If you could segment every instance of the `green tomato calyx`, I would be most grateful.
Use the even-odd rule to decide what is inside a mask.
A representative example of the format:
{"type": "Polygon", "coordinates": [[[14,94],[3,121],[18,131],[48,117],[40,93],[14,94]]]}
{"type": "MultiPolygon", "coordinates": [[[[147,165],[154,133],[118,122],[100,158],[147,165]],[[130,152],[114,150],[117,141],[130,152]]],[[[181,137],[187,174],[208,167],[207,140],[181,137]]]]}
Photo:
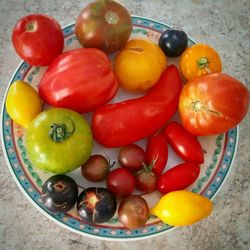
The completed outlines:
{"type": "Polygon", "coordinates": [[[207,57],[200,57],[202,58],[198,59],[197,64],[199,69],[204,69],[208,71],[208,73],[212,73],[211,72],[209,68],[209,64],[210,62],[207,57]]]}
{"type": "Polygon", "coordinates": [[[70,131],[69,132],[67,126],[63,123],[54,123],[51,125],[51,129],[49,131],[49,135],[52,139],[55,142],[59,143],[63,142],[71,136],[75,131],[75,125],[71,118],[67,117],[71,122],[72,126],[72,130],[70,131]]]}

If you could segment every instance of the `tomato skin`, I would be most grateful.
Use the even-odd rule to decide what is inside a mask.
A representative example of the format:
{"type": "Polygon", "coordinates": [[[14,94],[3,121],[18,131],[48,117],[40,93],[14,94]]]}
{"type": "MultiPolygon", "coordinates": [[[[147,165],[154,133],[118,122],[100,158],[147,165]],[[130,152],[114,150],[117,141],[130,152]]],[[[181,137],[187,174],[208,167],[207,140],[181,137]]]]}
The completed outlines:
{"type": "Polygon", "coordinates": [[[90,156],[92,149],[93,141],[91,129],[85,119],[79,114],[71,110],[55,108],[51,108],[40,113],[31,123],[27,130],[25,139],[27,154],[28,152],[29,159],[34,166],[47,172],[49,172],[61,174],[66,173],[81,166],[90,156]],[[54,124],[65,125],[66,127],[65,134],[70,134],[62,141],[55,141],[51,133],[54,124]]]}
{"type": "Polygon", "coordinates": [[[127,145],[121,148],[120,149],[118,153],[118,161],[121,166],[131,171],[132,172],[134,172],[142,168],[143,165],[142,164],[146,162],[146,154],[143,148],[136,144],[129,144],[131,145],[127,145]]]}
{"type": "Polygon", "coordinates": [[[133,174],[128,170],[124,168],[117,168],[109,173],[108,177],[106,182],[108,190],[112,192],[116,197],[124,197],[130,195],[133,191],[135,187],[135,179],[133,174]]]}
{"type": "Polygon", "coordinates": [[[155,174],[150,170],[150,171],[143,169],[141,170],[139,170],[135,175],[135,185],[138,190],[143,192],[144,193],[150,193],[156,190],[157,188],[157,178],[155,174]]]}
{"type": "Polygon", "coordinates": [[[83,113],[91,111],[109,101],[116,93],[118,87],[116,78],[112,71],[111,63],[105,53],[98,49],[90,48],[79,48],[65,52],[55,59],[53,63],[48,68],[40,81],[38,90],[41,97],[51,106],[71,109],[80,113],[83,113]]]}
{"type": "Polygon", "coordinates": [[[11,84],[11,85],[8,91],[8,93],[6,97],[6,109],[11,118],[12,119],[18,124],[22,126],[27,129],[32,120],[42,111],[43,106],[43,102],[33,87],[27,83],[23,81],[18,80],[11,84]]]}
{"type": "Polygon", "coordinates": [[[187,48],[181,56],[179,62],[180,70],[184,77],[188,80],[194,79],[195,77],[212,73],[222,72],[222,65],[220,57],[218,53],[211,47],[205,44],[196,44],[192,46],[188,48],[187,48]]]}
{"type": "Polygon", "coordinates": [[[160,192],[164,194],[174,191],[184,189],[191,185],[198,177],[200,172],[200,167],[197,163],[191,162],[185,162],[187,163],[182,163],[178,165],[177,165],[166,172],[159,178],[157,187],[160,192]]]}
{"type": "Polygon", "coordinates": [[[128,41],[126,45],[116,56],[114,62],[114,71],[117,77],[119,84],[126,90],[132,92],[142,92],[151,88],[156,84],[167,65],[167,61],[166,57],[160,47],[153,42],[147,39],[142,39],[136,38],[128,41]]]}
{"type": "Polygon", "coordinates": [[[249,92],[246,86],[229,75],[222,73],[216,73],[199,77],[187,83],[182,90],[179,101],[179,111],[183,127],[194,135],[213,135],[225,132],[240,123],[247,113],[249,106],[249,92]]]}
{"type": "Polygon", "coordinates": [[[132,30],[132,22],[131,17],[127,9],[122,5],[116,1],[108,0],[103,1],[99,1],[93,2],[87,5],[81,12],[78,17],[76,21],[75,29],[76,35],[79,41],[83,47],[88,47],[97,48],[101,49],[107,53],[112,53],[120,49],[125,45],[129,38],[132,30]]]}
{"type": "Polygon", "coordinates": [[[155,162],[153,166],[152,171],[156,176],[160,176],[162,173],[166,165],[168,157],[168,147],[167,142],[165,136],[161,133],[156,133],[148,138],[147,148],[146,151],[146,155],[148,164],[152,163],[154,160],[155,162]]]}
{"type": "Polygon", "coordinates": [[[174,150],[182,159],[186,161],[190,161],[199,163],[203,163],[204,162],[204,158],[203,151],[201,145],[196,137],[195,137],[184,128],[183,126],[176,122],[170,122],[165,128],[163,132],[163,133],[167,139],[167,140],[174,150]]]}
{"type": "Polygon", "coordinates": [[[165,70],[157,84],[143,97],[132,99],[118,103],[112,104],[108,104],[96,110],[92,117],[92,129],[94,136],[98,143],[105,145],[107,147],[115,147],[127,145],[152,134],[163,126],[166,122],[176,111],[182,86],[181,79],[177,68],[173,65],[171,65],[165,70]]]}
{"type": "Polygon", "coordinates": [[[24,60],[30,64],[34,66],[46,66],[50,64],[58,55],[62,53],[64,45],[64,38],[62,30],[58,22],[53,18],[49,16],[42,14],[32,14],[24,17],[19,20],[13,29],[12,34],[12,42],[15,49],[19,56],[24,60]]]}

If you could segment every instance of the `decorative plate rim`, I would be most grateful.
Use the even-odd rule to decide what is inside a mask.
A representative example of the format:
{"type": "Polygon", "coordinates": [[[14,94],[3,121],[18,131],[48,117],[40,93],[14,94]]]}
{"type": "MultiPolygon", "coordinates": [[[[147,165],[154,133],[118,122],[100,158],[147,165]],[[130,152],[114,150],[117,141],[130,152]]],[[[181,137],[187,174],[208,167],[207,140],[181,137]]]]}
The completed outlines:
{"type": "MultiPolygon", "coordinates": [[[[66,229],[81,235],[92,238],[97,239],[111,241],[132,241],[136,240],[147,239],[160,235],[164,234],[177,228],[175,227],[170,227],[165,229],[161,231],[152,232],[152,234],[146,235],[136,235],[125,237],[120,237],[108,235],[99,235],[92,233],[82,231],[72,227],[69,225],[58,219],[38,205],[38,203],[31,197],[26,189],[21,185],[20,181],[14,171],[7,153],[4,136],[4,120],[5,104],[6,98],[9,88],[13,81],[20,68],[20,67],[26,62],[22,60],[17,67],[15,71],[11,77],[6,89],[3,99],[1,110],[1,126],[0,130],[1,134],[1,143],[3,151],[3,154],[9,170],[17,185],[22,192],[35,207],[43,214],[48,218],[66,229]]],[[[231,170],[236,156],[238,147],[239,131],[238,126],[237,126],[231,130],[235,133],[235,137],[234,146],[231,159],[230,157],[230,162],[228,166],[227,171],[223,178],[220,182],[217,188],[210,198],[212,200],[214,199],[221,189],[223,185],[227,179],[231,170]]],[[[146,20],[166,27],[167,28],[172,28],[172,27],[162,22],[153,19],[135,15],[132,15],[132,19],[136,19],[146,20]]],[[[62,27],[62,30],[65,30],[75,24],[74,22],[69,24],[62,27]]],[[[189,37],[188,37],[191,42],[196,43],[196,41],[189,37]]],[[[133,23],[134,26],[140,26],[138,25],[133,23]]],[[[220,159],[224,160],[224,156],[220,159]]]]}

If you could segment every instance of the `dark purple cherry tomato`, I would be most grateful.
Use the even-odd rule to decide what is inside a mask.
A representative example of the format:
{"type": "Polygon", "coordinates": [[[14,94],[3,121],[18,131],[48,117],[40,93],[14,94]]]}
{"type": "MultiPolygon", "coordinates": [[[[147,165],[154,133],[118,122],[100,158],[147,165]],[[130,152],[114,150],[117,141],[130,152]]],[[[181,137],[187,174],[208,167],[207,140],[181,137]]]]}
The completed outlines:
{"type": "Polygon", "coordinates": [[[135,175],[135,185],[138,190],[143,192],[144,193],[150,193],[156,190],[157,188],[157,176],[152,171],[153,166],[155,162],[153,162],[148,166],[147,167],[144,163],[143,165],[143,169],[139,170],[135,175]]]}
{"type": "Polygon", "coordinates": [[[148,138],[146,153],[147,162],[150,163],[154,161],[155,161],[152,171],[156,176],[160,176],[162,173],[167,163],[168,155],[168,147],[167,142],[165,136],[161,133],[156,133],[148,138]]]}
{"type": "Polygon", "coordinates": [[[135,179],[133,174],[128,170],[124,168],[117,168],[109,173],[107,180],[107,188],[117,197],[124,197],[130,195],[133,191],[135,187],[135,179]]]}
{"type": "Polygon", "coordinates": [[[183,127],[183,126],[176,122],[170,122],[166,127],[163,132],[167,140],[174,150],[182,159],[186,161],[190,161],[199,163],[203,163],[204,161],[203,149],[202,149],[201,145],[195,136],[194,136],[183,127]]]}
{"type": "Polygon", "coordinates": [[[77,203],[77,207],[78,213],[81,219],[89,223],[102,223],[107,221],[111,219],[115,213],[117,205],[115,196],[108,190],[105,188],[90,187],[86,189],[82,191],[82,192],[79,196],[77,203]]]}
{"type": "Polygon", "coordinates": [[[145,164],[146,160],[146,154],[144,150],[139,146],[135,144],[131,144],[120,148],[118,155],[118,161],[121,166],[133,172],[134,172],[142,168],[142,163],[144,162],[145,164]]]}
{"type": "Polygon", "coordinates": [[[93,182],[97,182],[102,181],[107,177],[110,171],[110,169],[115,163],[114,161],[111,165],[110,162],[111,161],[102,155],[97,154],[95,155],[91,155],[85,164],[81,166],[81,172],[83,176],[84,177],[88,180],[93,182]]]}
{"type": "Polygon", "coordinates": [[[162,49],[166,56],[171,57],[177,57],[181,55],[186,49],[188,45],[188,38],[185,32],[181,30],[177,30],[172,29],[168,30],[167,30],[162,33],[159,40],[159,47],[162,49]]]}
{"type": "Polygon", "coordinates": [[[161,193],[166,194],[166,193],[187,188],[189,186],[198,178],[200,171],[200,167],[197,163],[191,162],[186,162],[188,163],[183,163],[176,166],[172,168],[166,172],[161,176],[160,177],[158,181],[158,189],[161,193]]]}
{"type": "Polygon", "coordinates": [[[149,217],[149,208],[147,203],[144,198],[139,195],[131,195],[125,198],[124,198],[119,207],[118,212],[118,218],[119,220],[126,228],[131,229],[139,228],[144,227],[149,217]]]}
{"type": "Polygon", "coordinates": [[[66,212],[70,210],[75,204],[77,200],[78,196],[78,188],[76,182],[71,178],[65,175],[55,175],[51,177],[43,184],[42,189],[42,201],[46,208],[52,212],[66,212]]]}

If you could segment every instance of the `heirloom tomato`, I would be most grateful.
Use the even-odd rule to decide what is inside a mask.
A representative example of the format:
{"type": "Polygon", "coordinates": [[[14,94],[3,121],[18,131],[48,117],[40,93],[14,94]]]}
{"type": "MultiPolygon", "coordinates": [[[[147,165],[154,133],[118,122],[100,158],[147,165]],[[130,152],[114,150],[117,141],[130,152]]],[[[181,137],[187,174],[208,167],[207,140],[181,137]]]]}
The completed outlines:
{"type": "Polygon", "coordinates": [[[148,205],[146,201],[142,196],[138,195],[131,195],[125,198],[124,198],[120,204],[118,211],[118,218],[121,223],[127,228],[131,229],[140,228],[144,227],[146,223],[149,218],[149,209],[148,205]]]}
{"type": "Polygon", "coordinates": [[[165,223],[172,226],[183,226],[192,224],[208,216],[212,211],[212,202],[207,198],[195,193],[189,191],[183,190],[171,192],[163,196],[157,204],[150,210],[150,214],[155,215],[165,223]]]}
{"type": "Polygon", "coordinates": [[[150,88],[156,84],[167,65],[167,61],[165,56],[163,52],[159,46],[149,40],[136,38],[129,41],[126,45],[116,56],[114,62],[114,71],[118,79],[119,84],[125,89],[132,92],[141,92],[146,90],[150,88]]]}
{"type": "Polygon", "coordinates": [[[184,77],[188,80],[194,79],[195,77],[208,74],[213,73],[221,72],[222,68],[222,65],[220,57],[218,53],[211,47],[205,44],[196,44],[186,49],[182,55],[181,55],[179,63],[180,69],[184,77]]]}
{"type": "Polygon", "coordinates": [[[65,52],[55,59],[53,63],[48,67],[39,84],[39,94],[46,102],[52,106],[71,109],[80,113],[83,113],[91,111],[100,106],[101,106],[111,99],[115,94],[117,90],[117,81],[112,71],[111,63],[105,53],[99,49],[91,48],[78,48],[65,52]]]}
{"type": "Polygon", "coordinates": [[[168,155],[168,147],[167,142],[165,136],[161,133],[156,132],[153,136],[152,134],[148,139],[146,153],[147,162],[150,164],[150,163],[154,162],[153,166],[152,167],[152,171],[156,176],[160,176],[162,173],[167,163],[168,155]]]}
{"type": "Polygon", "coordinates": [[[15,26],[12,33],[12,42],[15,49],[19,56],[24,60],[30,64],[36,66],[46,66],[50,64],[58,55],[62,53],[64,45],[64,38],[63,33],[59,24],[55,19],[49,16],[42,14],[32,14],[24,17],[19,20],[15,26]]]}
{"type": "Polygon", "coordinates": [[[61,174],[72,170],[81,166],[89,157],[91,153],[93,143],[91,130],[88,124],[81,115],[71,110],[65,109],[53,108],[42,112],[34,119],[27,130],[26,137],[26,147],[29,158],[32,164],[36,167],[45,171],[61,174]]]}
{"type": "Polygon", "coordinates": [[[198,178],[200,171],[200,167],[197,163],[191,162],[185,162],[187,163],[182,163],[176,166],[175,166],[167,171],[162,175],[160,177],[158,181],[157,186],[159,191],[165,194],[172,191],[184,189],[191,185],[198,178]]]}
{"type": "Polygon", "coordinates": [[[146,137],[154,133],[163,126],[176,111],[178,106],[179,97],[182,86],[182,82],[177,68],[173,64],[165,70],[157,84],[143,97],[128,100],[118,103],[108,104],[95,110],[95,111],[92,117],[92,129],[94,136],[98,143],[102,144],[108,147],[115,147],[127,145],[146,137]]]}
{"type": "Polygon", "coordinates": [[[11,118],[12,119],[18,124],[24,127],[24,128],[28,128],[28,127],[31,122],[42,110],[43,102],[36,91],[32,87],[32,86],[27,83],[23,81],[18,80],[11,84],[6,97],[6,107],[7,111],[11,118]]]}
{"type": "Polygon", "coordinates": [[[203,150],[200,143],[199,143],[198,139],[185,129],[183,126],[176,122],[170,122],[165,128],[163,132],[163,133],[166,137],[168,142],[172,147],[174,150],[182,159],[186,161],[190,161],[199,163],[203,163],[204,159],[203,150]]]}
{"type": "Polygon", "coordinates": [[[225,132],[239,123],[247,113],[249,106],[249,92],[246,86],[232,77],[223,73],[216,73],[198,77],[188,82],[181,91],[179,102],[179,111],[183,127],[184,126],[192,135],[213,135],[225,132]]]}
{"type": "Polygon", "coordinates": [[[130,195],[133,191],[135,187],[135,179],[133,174],[128,170],[124,168],[117,168],[109,173],[107,180],[107,188],[117,197],[122,197],[130,195]]]}
{"type": "Polygon", "coordinates": [[[130,36],[132,29],[132,22],[131,17],[127,9],[117,1],[109,0],[98,0],[89,4],[82,10],[76,21],[75,30],[76,35],[79,41],[83,47],[88,47],[97,48],[101,49],[107,53],[112,53],[122,48],[126,43],[130,36]]]}

